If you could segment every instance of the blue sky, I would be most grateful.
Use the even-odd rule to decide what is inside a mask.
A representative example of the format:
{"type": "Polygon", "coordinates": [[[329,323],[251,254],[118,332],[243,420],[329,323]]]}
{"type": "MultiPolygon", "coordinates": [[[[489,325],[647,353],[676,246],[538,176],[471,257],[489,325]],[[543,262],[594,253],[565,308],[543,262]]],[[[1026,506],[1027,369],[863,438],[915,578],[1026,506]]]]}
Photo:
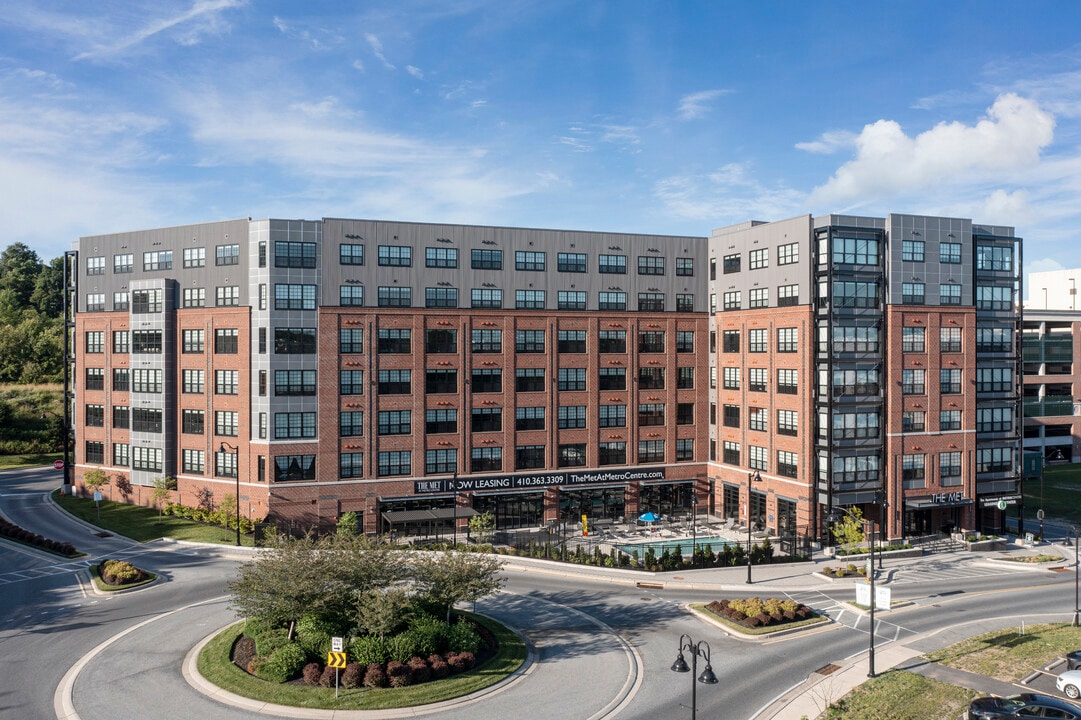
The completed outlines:
{"type": "Polygon", "coordinates": [[[700,235],[731,223],[835,212],[877,215],[896,212],[949,215],[1014,226],[1025,239],[1025,269],[1049,270],[1076,266],[1081,210],[1081,6],[1074,2],[794,2],[676,2],[551,0],[312,2],[241,0],[18,1],[0,6],[0,209],[9,242],[23,241],[49,259],[82,235],[241,217],[347,217],[700,235]]]}

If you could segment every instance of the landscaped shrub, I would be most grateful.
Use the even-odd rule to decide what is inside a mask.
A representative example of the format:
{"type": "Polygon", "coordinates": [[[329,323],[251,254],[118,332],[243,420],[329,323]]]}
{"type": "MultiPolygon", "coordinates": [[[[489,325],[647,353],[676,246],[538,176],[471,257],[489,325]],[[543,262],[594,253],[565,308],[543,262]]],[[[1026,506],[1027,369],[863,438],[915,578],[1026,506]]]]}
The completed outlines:
{"type": "Polygon", "coordinates": [[[412,670],[408,665],[392,659],[387,665],[386,675],[390,686],[396,688],[404,687],[411,684],[412,676],[412,670]]]}
{"type": "Polygon", "coordinates": [[[347,664],[340,677],[340,683],[343,688],[348,689],[359,687],[363,680],[363,673],[366,668],[362,664],[355,662],[347,664]]]}
{"type": "Polygon", "coordinates": [[[419,648],[417,638],[410,632],[408,631],[391,637],[387,639],[387,647],[391,661],[396,661],[403,664],[408,662],[409,659],[418,653],[419,648]]]}
{"type": "Polygon", "coordinates": [[[271,629],[265,629],[252,636],[256,645],[256,655],[263,657],[268,657],[274,653],[277,649],[291,643],[288,639],[288,631],[283,628],[273,628],[271,629]]]}
{"type": "Polygon", "coordinates": [[[239,667],[246,670],[251,662],[256,657],[256,648],[255,641],[251,638],[243,635],[234,645],[232,657],[233,662],[239,667]]]}
{"type": "Polygon", "coordinates": [[[419,684],[427,682],[431,679],[431,671],[426,661],[420,657],[414,657],[409,660],[408,665],[411,670],[411,679],[413,684],[419,684]]]}
{"type": "Polygon", "coordinates": [[[440,679],[445,677],[449,674],[450,669],[445,660],[441,655],[435,654],[428,658],[431,674],[433,679],[440,679]]]}
{"type": "Polygon", "coordinates": [[[411,621],[408,631],[413,637],[415,643],[416,655],[424,657],[440,651],[447,647],[447,638],[451,628],[446,622],[431,616],[418,616],[411,621]]]}
{"type": "Polygon", "coordinates": [[[387,683],[387,677],[382,665],[378,663],[373,663],[368,665],[363,678],[363,685],[367,688],[379,688],[386,687],[387,683]]]}
{"type": "Polygon", "coordinates": [[[258,676],[272,682],[283,683],[298,675],[302,671],[306,658],[303,650],[297,643],[287,643],[274,650],[260,669],[258,676]]]}
{"type": "Polygon", "coordinates": [[[305,665],[302,672],[303,679],[306,684],[314,686],[319,684],[319,681],[323,671],[323,667],[318,663],[313,662],[305,665]]]}
{"type": "Polygon", "coordinates": [[[373,635],[355,637],[350,644],[351,653],[356,662],[366,665],[385,663],[390,657],[388,644],[385,638],[373,635]]]}
{"type": "Polygon", "coordinates": [[[145,574],[140,570],[129,563],[125,561],[111,560],[104,560],[99,566],[99,575],[104,582],[109,585],[118,586],[135,583],[145,578],[145,574]]]}
{"type": "Polygon", "coordinates": [[[305,615],[297,622],[296,631],[296,640],[304,650],[310,660],[317,661],[325,657],[331,646],[331,638],[337,630],[328,623],[314,615],[305,615]]]}
{"type": "Polygon", "coordinates": [[[471,622],[461,619],[451,627],[447,635],[447,647],[454,652],[468,652],[475,653],[480,649],[481,639],[477,633],[475,625],[471,622]]]}
{"type": "Polygon", "coordinates": [[[448,652],[445,657],[446,662],[448,665],[452,674],[460,673],[467,669],[464,660],[460,657],[459,653],[453,652],[448,652]]]}
{"type": "Polygon", "coordinates": [[[320,686],[326,688],[331,688],[335,686],[336,678],[338,678],[338,670],[329,666],[324,668],[318,681],[320,686]]]}

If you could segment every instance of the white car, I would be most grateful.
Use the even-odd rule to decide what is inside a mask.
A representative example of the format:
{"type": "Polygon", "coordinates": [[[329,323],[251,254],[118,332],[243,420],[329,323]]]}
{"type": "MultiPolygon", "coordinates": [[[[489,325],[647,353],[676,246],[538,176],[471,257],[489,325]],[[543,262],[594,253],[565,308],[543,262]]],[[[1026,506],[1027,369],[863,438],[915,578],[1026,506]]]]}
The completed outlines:
{"type": "Polygon", "coordinates": [[[1056,682],[1056,688],[1070,698],[1075,699],[1081,697],[1081,670],[1067,670],[1058,675],[1056,682]]]}

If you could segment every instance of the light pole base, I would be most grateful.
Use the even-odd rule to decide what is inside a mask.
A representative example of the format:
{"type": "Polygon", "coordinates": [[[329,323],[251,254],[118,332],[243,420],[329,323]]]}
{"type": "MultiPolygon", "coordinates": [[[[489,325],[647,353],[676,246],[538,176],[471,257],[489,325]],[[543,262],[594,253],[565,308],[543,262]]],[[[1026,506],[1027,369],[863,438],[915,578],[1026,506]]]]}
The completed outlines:
{"type": "Polygon", "coordinates": [[[1081,626],[1081,613],[1075,611],[1072,621],[1072,626],[1077,627],[1081,626]]]}

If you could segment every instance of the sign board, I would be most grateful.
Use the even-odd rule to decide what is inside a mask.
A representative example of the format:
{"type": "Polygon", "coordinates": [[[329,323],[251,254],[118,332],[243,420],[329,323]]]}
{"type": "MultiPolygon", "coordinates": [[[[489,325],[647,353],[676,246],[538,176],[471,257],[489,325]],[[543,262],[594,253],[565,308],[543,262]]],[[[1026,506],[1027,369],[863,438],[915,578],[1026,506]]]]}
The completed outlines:
{"type": "Polygon", "coordinates": [[[59,459],[54,461],[53,465],[54,469],[59,470],[64,469],[65,465],[64,460],[59,459]]]}
{"type": "Polygon", "coordinates": [[[95,491],[93,495],[93,498],[95,502],[100,502],[103,498],[103,494],[99,491],[95,491]]]}
{"type": "Polygon", "coordinates": [[[331,637],[332,646],[331,650],[334,652],[343,652],[343,637],[331,637]]]}
{"type": "MultiPolygon", "coordinates": [[[[891,588],[887,586],[875,586],[875,610],[891,610],[891,588]]],[[[855,587],[856,589],[856,604],[862,607],[870,607],[870,585],[867,583],[857,583],[855,587]]]]}
{"type": "Polygon", "coordinates": [[[347,656],[345,652],[333,652],[328,653],[327,667],[342,669],[345,668],[347,664],[346,660],[347,656]]]}
{"type": "Polygon", "coordinates": [[[572,473],[548,473],[533,475],[524,475],[468,478],[446,478],[418,481],[414,481],[414,493],[418,494],[460,491],[487,491],[514,490],[544,488],[550,486],[578,486],[596,483],[612,483],[661,480],[666,478],[665,468],[634,469],[633,470],[572,473]]]}

